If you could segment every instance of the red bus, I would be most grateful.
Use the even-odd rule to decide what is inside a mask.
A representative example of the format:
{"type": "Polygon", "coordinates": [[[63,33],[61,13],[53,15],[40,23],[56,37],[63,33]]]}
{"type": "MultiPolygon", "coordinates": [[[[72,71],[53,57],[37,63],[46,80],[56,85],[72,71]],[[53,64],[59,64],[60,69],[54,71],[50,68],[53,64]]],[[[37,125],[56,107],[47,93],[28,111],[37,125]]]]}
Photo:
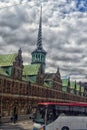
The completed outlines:
{"type": "Polygon", "coordinates": [[[77,130],[75,129],[82,130],[87,130],[87,103],[73,102],[69,102],[65,103],[61,102],[40,102],[42,103],[38,103],[37,109],[33,119],[34,123],[33,130],[77,130]]]}

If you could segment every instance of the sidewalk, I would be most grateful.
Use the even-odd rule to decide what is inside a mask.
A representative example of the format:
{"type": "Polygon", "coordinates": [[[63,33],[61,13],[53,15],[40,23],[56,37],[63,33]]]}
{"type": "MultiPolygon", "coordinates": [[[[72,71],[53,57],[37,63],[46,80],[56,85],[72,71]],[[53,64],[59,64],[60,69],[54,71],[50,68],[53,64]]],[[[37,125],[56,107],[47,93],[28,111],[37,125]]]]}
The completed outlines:
{"type": "Polygon", "coordinates": [[[20,126],[22,128],[28,130],[32,130],[33,126],[33,124],[32,120],[28,120],[24,121],[18,121],[15,125],[14,123],[10,123],[8,124],[20,126]]]}
{"type": "Polygon", "coordinates": [[[32,120],[27,120],[23,121],[18,121],[14,124],[13,122],[7,123],[2,123],[0,127],[0,130],[32,130],[33,126],[33,124],[32,120]]]}
{"type": "MultiPolygon", "coordinates": [[[[29,114],[26,114],[28,115],[19,115],[18,117],[18,121],[21,121],[30,120],[30,117],[33,115],[29,114]]],[[[2,117],[1,119],[1,123],[10,123],[11,121],[11,116],[7,116],[9,117],[2,117]]]]}

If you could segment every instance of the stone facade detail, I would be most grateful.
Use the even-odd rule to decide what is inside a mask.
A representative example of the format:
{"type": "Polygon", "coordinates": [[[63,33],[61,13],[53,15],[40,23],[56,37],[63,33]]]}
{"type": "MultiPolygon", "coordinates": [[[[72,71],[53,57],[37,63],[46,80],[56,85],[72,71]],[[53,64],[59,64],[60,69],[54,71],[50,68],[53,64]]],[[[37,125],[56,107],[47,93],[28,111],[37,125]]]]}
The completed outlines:
{"type": "Polygon", "coordinates": [[[13,61],[12,72],[12,78],[15,79],[22,80],[23,64],[22,55],[22,50],[20,48],[18,51],[18,55],[16,57],[14,63],[13,61]]]}

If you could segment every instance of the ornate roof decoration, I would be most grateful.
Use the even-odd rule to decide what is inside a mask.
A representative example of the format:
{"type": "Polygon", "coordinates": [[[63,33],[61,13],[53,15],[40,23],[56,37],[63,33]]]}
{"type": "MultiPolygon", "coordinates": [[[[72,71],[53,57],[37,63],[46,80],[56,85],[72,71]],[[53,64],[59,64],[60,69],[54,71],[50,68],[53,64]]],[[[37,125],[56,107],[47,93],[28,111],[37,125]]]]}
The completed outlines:
{"type": "Polygon", "coordinates": [[[56,79],[61,79],[60,72],[59,71],[59,67],[58,67],[56,72],[53,77],[53,79],[58,80],[56,79]]]}
{"type": "Polygon", "coordinates": [[[70,87],[70,77],[68,77],[68,87],[70,87]]]}
{"type": "Polygon", "coordinates": [[[18,55],[16,57],[14,63],[13,61],[12,72],[12,78],[15,79],[22,80],[22,76],[23,68],[23,63],[22,56],[22,52],[21,47],[18,51],[18,55]]]}
{"type": "Polygon", "coordinates": [[[22,53],[21,47],[18,51],[18,55],[16,57],[14,63],[13,61],[13,65],[21,67],[22,66],[23,66],[22,53]]]}

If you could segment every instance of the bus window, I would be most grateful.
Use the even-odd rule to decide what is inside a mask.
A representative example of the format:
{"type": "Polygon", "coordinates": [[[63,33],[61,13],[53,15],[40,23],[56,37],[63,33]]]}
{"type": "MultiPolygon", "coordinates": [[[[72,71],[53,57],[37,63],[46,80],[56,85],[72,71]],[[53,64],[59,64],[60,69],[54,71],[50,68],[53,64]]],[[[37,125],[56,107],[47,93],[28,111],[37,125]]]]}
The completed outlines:
{"type": "Polygon", "coordinates": [[[58,114],[59,112],[59,115],[62,115],[62,113],[66,115],[69,115],[69,110],[70,112],[69,107],[70,106],[59,106],[61,105],[57,106],[56,104],[55,108],[58,114]]]}
{"type": "Polygon", "coordinates": [[[87,107],[85,107],[85,113],[87,116],[87,107]]]}
{"type": "Polygon", "coordinates": [[[79,106],[79,112],[84,113],[85,113],[85,107],[81,107],[81,109],[79,106]]]}
{"type": "Polygon", "coordinates": [[[70,106],[70,109],[71,115],[76,116],[80,115],[84,115],[85,113],[85,107],[83,106],[78,107],[80,106],[70,106]]]}

